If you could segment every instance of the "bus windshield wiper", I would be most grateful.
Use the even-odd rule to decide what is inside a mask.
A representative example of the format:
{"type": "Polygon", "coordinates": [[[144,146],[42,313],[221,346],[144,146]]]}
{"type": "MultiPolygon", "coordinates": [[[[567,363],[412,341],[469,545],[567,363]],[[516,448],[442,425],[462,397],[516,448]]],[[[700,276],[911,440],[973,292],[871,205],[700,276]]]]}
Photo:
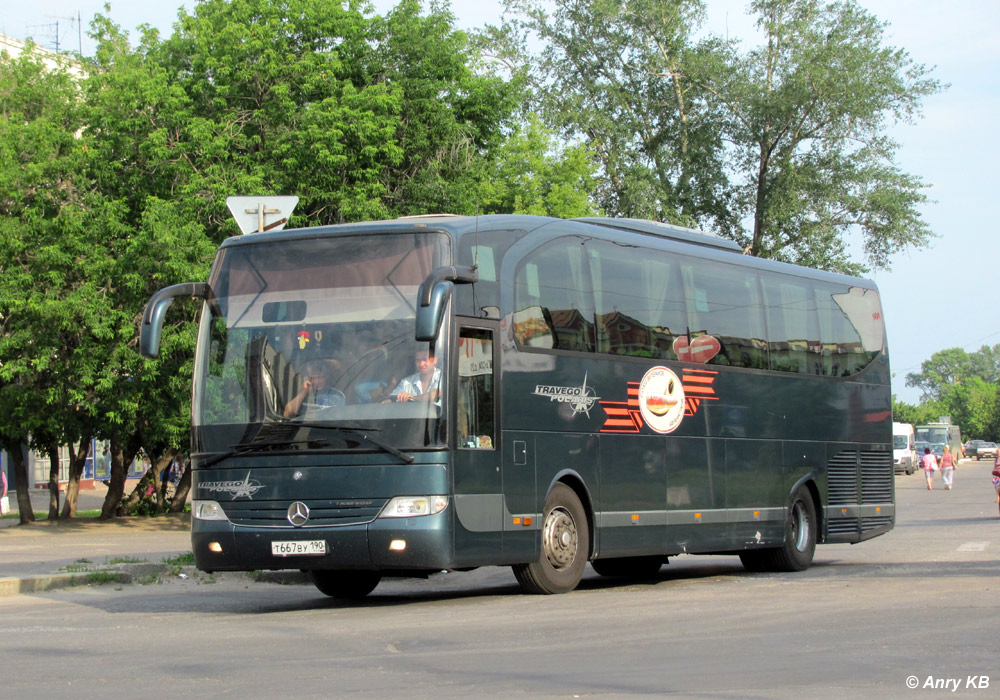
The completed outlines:
{"type": "Polygon", "coordinates": [[[329,441],[312,439],[254,441],[232,445],[230,450],[216,454],[199,464],[199,468],[209,467],[229,457],[266,451],[267,448],[282,446],[290,446],[304,444],[319,447],[327,445],[329,441]]]}
{"type": "Polygon", "coordinates": [[[295,425],[336,432],[345,434],[351,437],[359,438],[383,451],[392,455],[410,464],[414,461],[414,457],[401,451],[397,448],[373,437],[368,433],[379,430],[375,428],[365,428],[354,426],[309,422],[300,422],[296,421],[295,425]]]}

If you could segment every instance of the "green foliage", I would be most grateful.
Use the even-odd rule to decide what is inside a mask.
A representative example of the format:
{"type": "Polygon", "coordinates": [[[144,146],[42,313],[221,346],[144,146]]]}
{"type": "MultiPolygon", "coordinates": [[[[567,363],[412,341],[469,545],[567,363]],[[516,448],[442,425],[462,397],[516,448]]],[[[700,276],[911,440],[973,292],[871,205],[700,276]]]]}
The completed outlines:
{"type": "Polygon", "coordinates": [[[994,440],[1000,435],[1000,354],[1000,345],[983,346],[977,351],[970,353],[960,348],[950,348],[936,352],[922,364],[920,372],[907,374],[905,385],[920,388],[922,392],[921,408],[929,415],[923,421],[936,420],[937,416],[948,415],[962,428],[964,438],[994,440]]]}
{"type": "Polygon", "coordinates": [[[486,43],[516,71],[531,76],[545,120],[566,136],[581,137],[602,164],[595,201],[611,215],[636,216],[711,228],[740,242],[753,255],[852,273],[887,267],[893,252],[926,244],[932,234],[917,210],[926,200],[923,180],[902,171],[894,161],[898,145],[885,135],[890,123],[914,120],[923,98],[943,88],[903,50],[885,44],[885,25],[852,0],[829,3],[818,0],[754,0],[749,7],[763,36],[761,45],[745,49],[735,41],[720,38],[694,39],[705,13],[702,0],[612,0],[548,3],[541,0],[504,0],[512,19],[501,29],[489,28],[486,43]],[[538,56],[526,51],[528,34],[540,37],[544,47],[538,56]],[[853,259],[847,241],[853,236],[862,242],[862,259],[853,259]]]}

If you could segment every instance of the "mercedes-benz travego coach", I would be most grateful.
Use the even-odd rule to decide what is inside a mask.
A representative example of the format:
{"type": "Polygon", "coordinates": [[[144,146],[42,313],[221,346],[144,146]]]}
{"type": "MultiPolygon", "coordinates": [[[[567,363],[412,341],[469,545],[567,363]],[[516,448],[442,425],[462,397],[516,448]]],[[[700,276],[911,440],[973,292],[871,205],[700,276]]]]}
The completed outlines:
{"type": "Polygon", "coordinates": [[[175,297],[203,298],[192,398],[193,548],[198,568],[207,571],[297,569],[309,571],[321,592],[342,598],[368,595],[384,576],[413,576],[490,565],[510,565],[526,592],[561,593],[576,587],[588,562],[600,576],[650,576],[672,555],[737,554],[748,570],[803,570],[811,564],[816,544],[858,542],[890,531],[895,520],[890,377],[880,299],[873,282],[745,256],[735,244],[712,235],[641,220],[443,215],[252,234],[228,239],[220,247],[208,280],[166,287],[151,298],[142,318],[142,352],[155,357],[166,310],[175,297]]]}

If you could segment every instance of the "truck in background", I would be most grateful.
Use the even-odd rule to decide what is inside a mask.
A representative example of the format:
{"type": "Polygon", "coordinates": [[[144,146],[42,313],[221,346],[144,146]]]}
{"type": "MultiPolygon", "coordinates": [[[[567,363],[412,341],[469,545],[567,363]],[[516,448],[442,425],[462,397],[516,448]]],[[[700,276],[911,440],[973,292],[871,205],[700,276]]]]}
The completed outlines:
{"type": "Polygon", "coordinates": [[[897,473],[902,472],[909,476],[916,471],[919,460],[915,446],[915,432],[913,424],[893,422],[893,445],[894,471],[897,473]]]}
{"type": "Polygon", "coordinates": [[[959,426],[951,423],[949,417],[943,417],[937,422],[915,426],[916,438],[917,443],[925,443],[933,449],[933,445],[948,445],[951,452],[957,460],[963,453],[963,443],[959,426]]]}

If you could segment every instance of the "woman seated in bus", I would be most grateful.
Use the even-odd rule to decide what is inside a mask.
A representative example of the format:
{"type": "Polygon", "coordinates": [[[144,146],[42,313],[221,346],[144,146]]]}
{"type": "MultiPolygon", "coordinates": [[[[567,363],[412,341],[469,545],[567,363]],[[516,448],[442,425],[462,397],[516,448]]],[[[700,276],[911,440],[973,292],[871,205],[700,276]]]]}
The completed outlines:
{"type": "Polygon", "coordinates": [[[283,413],[286,418],[292,418],[298,415],[304,405],[323,407],[346,405],[346,397],[342,392],[331,385],[330,366],[325,360],[310,360],[304,367],[303,373],[305,380],[299,392],[286,404],[283,413]]]}

